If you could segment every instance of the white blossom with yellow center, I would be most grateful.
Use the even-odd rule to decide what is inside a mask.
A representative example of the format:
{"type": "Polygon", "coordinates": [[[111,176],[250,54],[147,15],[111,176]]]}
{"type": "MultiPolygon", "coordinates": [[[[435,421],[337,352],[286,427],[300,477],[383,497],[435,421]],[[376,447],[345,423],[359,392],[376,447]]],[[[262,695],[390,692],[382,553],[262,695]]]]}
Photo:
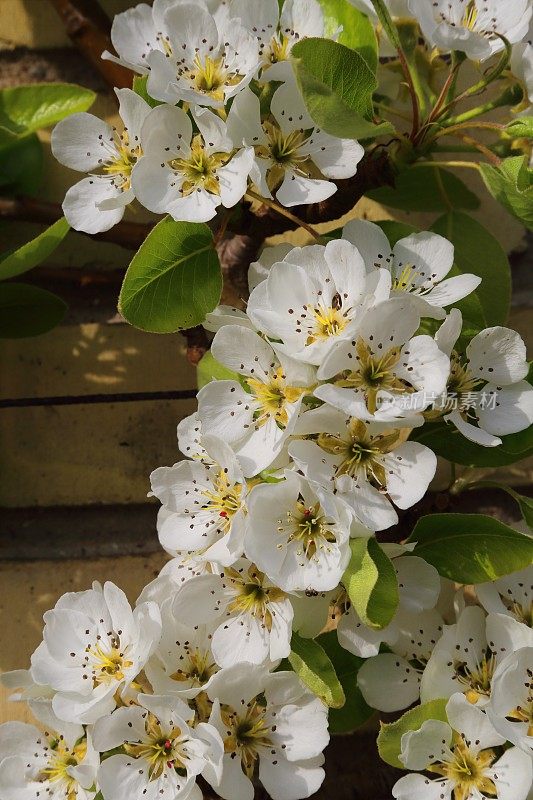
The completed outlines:
{"type": "Polygon", "coordinates": [[[66,219],[74,229],[90,233],[107,231],[122,219],[126,206],[134,200],[135,194],[132,185],[133,172],[143,152],[141,145],[141,127],[152,108],[134,92],[128,89],[117,89],[116,93],[119,100],[119,113],[124,125],[121,132],[107,123],[88,113],[77,113],[61,121],[52,132],[52,152],[59,162],[70,168],[90,175],[69,189],[65,197],[63,208],[66,219]]]}
{"type": "Polygon", "coordinates": [[[212,381],[205,386],[198,395],[200,419],[203,433],[216,435],[228,443],[236,453],[245,476],[251,477],[270,466],[281,452],[296,422],[304,395],[310,394],[315,378],[315,369],[278,352],[276,346],[268,343],[256,333],[242,326],[225,325],[217,333],[212,344],[212,353],[217,360],[239,375],[241,380],[212,381]]]}
{"type": "Polygon", "coordinates": [[[453,425],[469,440],[486,447],[495,447],[502,443],[500,436],[518,432],[527,428],[533,423],[533,388],[526,378],[529,371],[525,344],[518,333],[508,328],[497,326],[485,329],[473,337],[463,353],[459,355],[455,349],[461,332],[462,316],[460,310],[453,308],[435,336],[438,348],[450,356],[452,364],[449,382],[444,397],[437,401],[436,412],[453,425]]]}
{"type": "Polygon", "coordinates": [[[498,666],[493,678],[493,692],[490,704],[487,708],[487,713],[493,725],[499,733],[530,756],[533,752],[533,645],[528,647],[520,648],[508,655],[498,666]]]}
{"type": "Polygon", "coordinates": [[[481,583],[475,587],[478,600],[488,613],[507,616],[507,623],[510,629],[514,630],[517,636],[524,636],[523,646],[533,646],[533,565],[523,570],[511,574],[492,582],[481,583]]]}
{"type": "Polygon", "coordinates": [[[149,50],[146,60],[149,71],[147,90],[153,98],[175,105],[180,100],[189,103],[214,107],[222,107],[248,84],[258,69],[260,63],[259,44],[252,34],[236,19],[228,19],[226,15],[213,16],[202,3],[179,2],[169,5],[163,16],[162,22],[165,33],[161,49],[149,50]]]}
{"type": "Polygon", "coordinates": [[[193,460],[179,462],[172,467],[162,467],[154,471],[151,476],[152,494],[156,496],[171,515],[160,532],[160,540],[164,548],[173,554],[191,555],[198,559],[230,565],[242,555],[244,538],[246,483],[238,461],[230,446],[216,436],[208,435],[202,437],[202,444],[212,461],[208,466],[193,460]]]}
{"type": "Polygon", "coordinates": [[[414,773],[404,776],[394,786],[392,792],[396,800],[499,800],[527,800],[533,775],[531,757],[515,747],[503,751],[504,738],[497,733],[482,710],[469,704],[462,694],[455,694],[449,701],[446,707],[448,722],[437,720],[428,720],[417,730],[409,731],[402,736],[400,759],[407,769],[412,769],[429,773],[432,777],[414,773]]]}
{"type": "Polygon", "coordinates": [[[201,693],[219,668],[212,653],[211,645],[214,628],[213,624],[199,625],[192,625],[184,618],[175,616],[173,612],[173,595],[161,603],[161,611],[163,624],[162,637],[154,653],[145,668],[145,673],[156,695],[177,695],[183,698],[195,698],[201,693]]]}
{"type": "Polygon", "coordinates": [[[247,557],[269,576],[272,581],[286,591],[328,591],[336,588],[347,566],[350,554],[349,543],[352,516],[347,506],[332,494],[313,487],[303,478],[292,472],[287,472],[283,481],[274,485],[265,484],[254,487],[249,497],[249,517],[245,540],[245,550],[247,557]]]}
{"type": "Polygon", "coordinates": [[[255,162],[251,178],[260,194],[268,199],[275,196],[278,201],[288,207],[301,204],[321,202],[335,193],[337,186],[332,180],[351,177],[356,173],[358,164],[364,154],[364,149],[356,140],[336,138],[317,129],[307,110],[293,77],[275,91],[270,104],[270,116],[266,119],[261,113],[259,98],[248,88],[244,90],[235,98],[228,116],[228,130],[236,147],[246,145],[254,148],[255,162]]]}
{"type": "Polygon", "coordinates": [[[352,339],[367,309],[388,298],[390,283],[388,273],[382,270],[367,278],[365,265],[357,247],[345,241],[335,240],[325,246],[315,245],[290,250],[282,259],[270,267],[266,277],[252,291],[247,308],[247,314],[257,329],[263,331],[273,339],[281,340],[280,348],[293,358],[317,365],[322,364],[336,342],[352,339]]]}
{"type": "Polygon", "coordinates": [[[482,280],[476,275],[468,273],[447,277],[454,264],[454,247],[452,243],[440,235],[426,231],[409,235],[398,240],[392,247],[387,236],[380,226],[366,220],[351,220],[344,226],[342,236],[359,248],[369,274],[378,269],[388,270],[391,277],[391,296],[410,301],[421,317],[443,319],[445,315],[444,308],[455,303],[473,292],[482,280]]]}
{"type": "Polygon", "coordinates": [[[272,661],[288,656],[290,649],[291,627],[293,612],[288,596],[271,582],[257,567],[244,559],[240,559],[232,568],[226,568],[219,574],[201,576],[183,585],[175,595],[173,613],[179,619],[193,625],[211,625],[215,627],[211,644],[212,653],[219,667],[227,667],[241,661],[259,664],[268,659],[272,661]]]}
{"type": "Polygon", "coordinates": [[[292,46],[297,42],[308,37],[325,37],[324,17],[320,3],[316,0],[285,0],[280,14],[279,0],[229,0],[229,14],[233,17],[239,19],[242,25],[253,34],[259,45],[259,54],[261,61],[261,80],[266,81],[284,81],[292,79],[292,70],[289,61],[292,46]]]}
{"type": "Polygon", "coordinates": [[[124,754],[114,754],[103,761],[98,773],[98,782],[104,796],[121,800],[131,800],[133,790],[136,797],[167,800],[196,798],[199,794],[195,784],[196,777],[208,768],[220,775],[223,750],[222,740],[213,726],[203,723],[190,727],[194,714],[185,702],[176,697],[139,695],[139,704],[117,709],[113,714],[99,720],[94,729],[94,746],[102,753],[121,748],[124,754]]]}
{"type": "Polygon", "coordinates": [[[503,35],[512,45],[521,42],[527,34],[532,9],[528,0],[408,0],[409,9],[413,17],[418,20],[424,34],[431,44],[446,52],[456,50],[464,52],[469,59],[483,61],[504,48],[503,35]]]}
{"type": "Polygon", "coordinates": [[[358,520],[372,530],[384,529],[396,523],[397,516],[392,504],[407,509],[423,496],[436,471],[436,458],[433,452],[423,445],[408,440],[410,428],[394,428],[386,424],[351,418],[327,405],[302,414],[294,432],[301,438],[289,444],[289,454],[308,479],[337,494],[349,504],[358,520]]]}
{"type": "Polygon", "coordinates": [[[33,800],[37,796],[47,797],[51,800],[93,800],[95,793],[94,789],[99,761],[90,738],[86,737],[82,725],[62,723],[50,712],[48,703],[36,703],[33,709],[46,730],[40,730],[32,725],[19,722],[8,722],[0,727],[0,795],[7,800],[33,800]],[[53,730],[50,723],[60,730],[53,730]]]}
{"type": "Polygon", "coordinates": [[[313,795],[319,788],[324,777],[322,752],[328,741],[326,706],[303,686],[294,673],[284,672],[270,674],[267,667],[241,663],[220,671],[211,682],[208,693],[213,705],[210,721],[217,729],[224,742],[222,780],[215,788],[217,794],[225,800],[250,800],[253,796],[252,779],[258,777],[272,800],[286,800],[290,797],[313,795]],[[295,787],[295,774],[299,778],[295,787]]]}
{"type": "Polygon", "coordinates": [[[408,300],[392,298],[376,305],[365,313],[352,339],[337,342],[326,356],[317,373],[318,378],[331,381],[320,386],[315,392],[315,396],[344,412],[360,419],[388,421],[408,419],[407,425],[423,424],[420,413],[444,391],[450,371],[449,357],[440,350],[434,339],[427,335],[415,335],[420,323],[418,311],[408,300]]]}
{"type": "Polygon", "coordinates": [[[68,721],[90,724],[111,711],[133,683],[149,658],[159,639],[161,632],[161,619],[159,609],[154,602],[144,602],[132,611],[124,593],[108,581],[103,588],[97,583],[88,591],[67,594],[60,598],[54,609],[45,613],[44,640],[32,656],[31,674],[36,683],[46,685],[56,691],[51,704],[57,716],[68,721]]]}
{"type": "MultiPolygon", "coordinates": [[[[528,643],[521,631],[515,627],[508,625],[509,618],[499,614],[487,614],[478,606],[468,606],[460,613],[456,624],[445,626],[444,633],[435,647],[423,674],[421,684],[421,694],[422,702],[444,697],[450,697],[453,693],[462,692],[470,703],[483,707],[487,705],[492,695],[493,678],[498,665],[510,652],[528,643]]],[[[523,626],[525,634],[531,639],[530,629],[523,626]]]]}
{"type": "Polygon", "coordinates": [[[160,105],[152,110],[142,128],[142,146],[145,154],[137,166],[133,178],[133,187],[142,205],[156,213],[169,213],[174,219],[195,222],[206,222],[214,217],[219,206],[232,207],[242,198],[246,190],[248,178],[253,162],[253,150],[249,148],[235,148],[227,135],[225,123],[211,111],[197,107],[193,108],[193,117],[200,132],[194,134],[191,120],[183,109],[168,105],[160,105]]]}

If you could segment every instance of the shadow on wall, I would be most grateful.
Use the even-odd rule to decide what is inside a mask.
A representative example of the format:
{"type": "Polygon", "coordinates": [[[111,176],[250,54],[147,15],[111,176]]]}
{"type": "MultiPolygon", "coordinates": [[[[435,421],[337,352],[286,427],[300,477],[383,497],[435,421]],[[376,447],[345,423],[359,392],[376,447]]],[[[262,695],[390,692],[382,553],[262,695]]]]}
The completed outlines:
{"type": "MultiPolygon", "coordinates": [[[[109,401],[96,404],[52,405],[3,409],[0,420],[4,473],[0,488],[0,505],[11,507],[137,503],[146,502],[149,473],[157,466],[173,463],[180,458],[176,438],[176,424],[195,410],[195,399],[114,402],[111,395],[109,401]]],[[[64,325],[41,337],[24,340],[4,340],[0,345],[3,377],[1,395],[3,399],[62,397],[184,391],[195,391],[196,372],[186,359],[182,337],[149,335],[124,324],[90,324],[64,325]]]]}

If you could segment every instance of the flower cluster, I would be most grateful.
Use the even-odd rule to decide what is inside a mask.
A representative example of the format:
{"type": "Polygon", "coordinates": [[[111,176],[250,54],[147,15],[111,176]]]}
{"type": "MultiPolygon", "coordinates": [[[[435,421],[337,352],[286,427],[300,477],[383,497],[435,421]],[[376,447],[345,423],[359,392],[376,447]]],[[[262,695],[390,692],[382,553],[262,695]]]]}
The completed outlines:
{"type": "MultiPolygon", "coordinates": [[[[506,435],[523,432],[533,423],[533,393],[524,343],[518,333],[500,325],[481,329],[468,319],[481,279],[456,263],[453,243],[435,232],[413,233],[389,242],[386,226],[353,219],[340,231],[321,237],[287,208],[323,202],[337,192],[337,181],[355,176],[365,149],[356,139],[332,136],[315,123],[294,73],[293,47],[311,36],[333,43],[341,34],[320,0],[152,0],[116,16],[109,58],[137,73],[133,89],[117,89],[122,125],[119,130],[87,113],[75,114],[56,125],[51,146],[59,162],[88,175],[68,191],[62,208],[71,227],[93,234],[113,227],[135,199],[151,212],[190,222],[206,222],[242,202],[266,205],[316,234],[318,245],[266,247],[248,272],[250,294],[245,311],[221,304],[204,323],[213,336],[207,364],[215,367],[198,393],[198,411],[178,423],[179,461],[151,473],[151,494],[160,501],[158,538],[171,559],[132,607],[113,583],[64,596],[45,615],[44,636],[27,669],[2,678],[28,704],[41,728],[12,721],[0,727],[0,795],[3,800],[30,800],[42,796],[72,800],[201,800],[204,781],[224,800],[252,800],[259,781],[273,800],[300,800],[319,790],[329,735],[326,676],[318,675],[328,656],[314,640],[326,631],[357,674],[357,692],[372,709],[392,714],[416,705],[413,725],[402,732],[394,762],[409,771],[392,789],[396,800],[530,800],[533,781],[533,567],[500,556],[512,531],[506,528],[494,559],[489,544],[471,557],[482,575],[499,575],[494,581],[466,587],[413,542],[390,543],[375,535],[398,524],[400,513],[421,501],[437,471],[434,432],[446,430],[450,443],[489,460],[506,435]],[[318,667],[305,661],[318,651],[318,667]]],[[[366,152],[401,153],[397,164],[432,156],[435,137],[459,130],[462,151],[476,146],[460,125],[486,112],[484,105],[450,118],[454,104],[499,78],[532,98],[531,0],[348,0],[374,21],[381,54],[375,92],[365,99],[361,131],[381,130],[377,108],[405,117],[388,94],[409,88],[414,128],[380,144],[365,139],[366,152]],[[496,69],[485,68],[480,83],[457,95],[457,72],[465,57],[483,63],[495,55],[496,69]],[[394,17],[406,54],[392,39],[394,17]],[[424,78],[415,83],[411,71],[419,61],[424,78]],[[435,73],[451,70],[438,87],[435,73]]],[[[353,122],[348,75],[338,74],[347,99],[335,107],[353,122]]],[[[308,77],[319,103],[337,90],[308,77]]],[[[480,150],[500,167],[497,144],[480,150]]],[[[447,208],[454,206],[438,173],[447,208]]],[[[522,209],[523,177],[516,184],[522,209]]]]}
{"type": "Polygon", "coordinates": [[[293,43],[307,36],[324,36],[324,16],[318,0],[286,0],[281,17],[277,0],[235,1],[210,9],[205,1],[155,0],[152,8],[142,4],[115,17],[111,38],[119,57],[106,54],[144,77],[151,104],[131,89],[116,90],[122,127],[118,129],[87,113],[73,114],[54,128],[51,151],[63,165],[89,175],[68,191],[62,209],[74,229],[93,234],[110,229],[121,219],[127,206],[135,199],[154,214],[169,214],[177,221],[207,222],[214,217],[219,206],[233,208],[251,188],[261,198],[275,198],[284,206],[320,202],[337,191],[332,179],[353,177],[365,150],[356,140],[335,138],[317,128],[305,107],[288,60],[293,43]],[[266,82],[278,87],[267,101],[261,100],[266,82]]]}
{"type": "MultiPolygon", "coordinates": [[[[412,234],[391,246],[378,225],[356,220],[325,245],[269,251],[250,270],[252,289],[246,312],[220,306],[205,323],[215,331],[211,354],[227,371],[228,379],[210,381],[198,393],[198,412],[178,424],[178,444],[186,459],[151,473],[152,492],[162,503],[157,525],[161,544],[174,558],[144,591],[134,611],[114,584],[64,596],[45,616],[44,640],[33,655],[30,673],[7,678],[26,685],[23,694],[48,733],[12,722],[0,729],[0,787],[6,800],[30,797],[34,787],[73,798],[92,798],[98,789],[106,800],[139,797],[199,798],[196,777],[202,775],[224,800],[250,800],[257,775],[274,800],[296,800],[314,793],[323,781],[322,752],[328,740],[326,707],[290,671],[273,672],[290,653],[293,630],[312,638],[334,619],[340,646],[366,661],[359,672],[359,686],[369,706],[395,712],[417,701],[450,697],[447,723],[429,721],[406,741],[401,756],[406,768],[437,772],[437,791],[465,798],[468,786],[501,798],[500,783],[512,780],[514,800],[525,800],[520,788],[531,782],[531,739],[532,571],[476,588],[481,607],[456,599],[457,620],[449,625],[449,587],[434,568],[404,546],[382,545],[395,570],[400,600],[391,624],[376,630],[355,611],[343,580],[354,539],[366,539],[398,522],[396,508],[407,509],[423,497],[437,467],[435,453],[412,437],[440,411],[427,405],[428,392],[498,390],[500,408],[466,419],[455,413],[446,418],[473,440],[492,447],[500,434],[522,430],[533,421],[533,389],[524,379],[527,369],[523,344],[516,332],[500,327],[479,332],[464,350],[458,346],[462,318],[456,308],[446,315],[445,307],[468,295],[480,281],[473,275],[446,277],[453,264],[453,246],[436,233],[412,234]],[[426,321],[438,327],[434,336],[422,332],[426,321]],[[496,758],[506,740],[515,748],[496,758]]],[[[427,798],[427,778],[408,775],[395,788],[397,798],[427,798]]]]}

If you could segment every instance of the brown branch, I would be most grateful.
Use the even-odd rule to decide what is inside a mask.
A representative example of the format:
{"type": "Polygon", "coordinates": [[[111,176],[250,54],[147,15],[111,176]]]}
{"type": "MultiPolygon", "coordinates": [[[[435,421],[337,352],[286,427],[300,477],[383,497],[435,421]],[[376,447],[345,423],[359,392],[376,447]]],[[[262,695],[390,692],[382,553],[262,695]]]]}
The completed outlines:
{"type": "Polygon", "coordinates": [[[104,50],[113,50],[110,35],[111,23],[107,15],[102,9],[97,0],[49,0],[61,19],[70,38],[80,51],[112,88],[131,88],[132,82],[132,72],[114,62],[102,60],[101,56],[104,50]]]}
{"type": "MultiPolygon", "coordinates": [[[[25,196],[16,198],[6,197],[0,197],[0,219],[51,225],[63,216],[61,205],[25,196]]],[[[114,243],[129,249],[138,249],[154,226],[149,223],[136,223],[123,220],[108,231],[93,235],[85,234],[96,240],[114,243]]]]}

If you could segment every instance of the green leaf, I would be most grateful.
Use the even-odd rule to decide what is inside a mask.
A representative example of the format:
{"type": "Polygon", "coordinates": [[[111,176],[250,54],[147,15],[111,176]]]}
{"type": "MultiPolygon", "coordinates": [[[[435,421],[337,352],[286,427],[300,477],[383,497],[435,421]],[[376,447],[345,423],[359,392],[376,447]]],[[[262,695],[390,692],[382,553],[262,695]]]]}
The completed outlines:
{"type": "Polygon", "coordinates": [[[305,685],[330,708],[341,708],[345,702],[344,692],[331,661],[321,646],[315,640],[302,638],[294,631],[291,642],[291,652],[288,659],[292,668],[305,685]]]}
{"type": "Polygon", "coordinates": [[[441,168],[421,166],[414,166],[401,171],[397,178],[395,188],[384,186],[367,192],[367,197],[386,206],[409,211],[438,212],[448,211],[452,207],[456,209],[477,209],[480,203],[479,199],[469,190],[463,182],[452,173],[441,168]]]}
{"type": "Polygon", "coordinates": [[[505,159],[499,167],[484,163],[480,164],[480,171],[486,185],[490,192],[506,209],[510,213],[522,222],[529,230],[533,230],[533,171],[528,166],[528,157],[518,156],[505,159]]]}
{"type": "Polygon", "coordinates": [[[66,305],[60,298],[48,291],[32,285],[12,282],[0,284],[0,338],[22,338],[40,335],[57,326],[63,318],[67,309],[66,305]]]}
{"type": "Polygon", "coordinates": [[[22,139],[13,139],[7,144],[0,144],[0,185],[3,194],[15,194],[34,195],[39,188],[42,180],[44,161],[42,145],[35,133],[22,139]]]}
{"type": "Polygon", "coordinates": [[[142,98],[149,105],[153,108],[163,103],[153,98],[148,94],[147,87],[148,78],[147,74],[142,76],[135,76],[133,79],[133,83],[132,87],[134,92],[142,98]]]}
{"type": "Polygon", "coordinates": [[[501,437],[503,443],[496,447],[484,447],[468,440],[457,430],[441,420],[437,423],[427,424],[418,430],[414,430],[410,438],[424,444],[434,451],[437,455],[457,464],[474,467],[496,467],[509,465],[533,455],[533,426],[521,432],[501,437]]]}
{"type": "Polygon", "coordinates": [[[507,132],[514,138],[533,138],[533,118],[529,116],[525,116],[514,119],[506,127],[507,132]]]}
{"type": "Polygon", "coordinates": [[[200,389],[213,380],[239,380],[238,374],[230,370],[215,359],[212,355],[211,351],[207,351],[201,359],[197,366],[197,379],[198,389],[200,389]]]}
{"type": "Polygon", "coordinates": [[[337,34],[339,28],[342,27],[342,31],[338,35],[337,41],[346,46],[359,52],[364,58],[371,70],[376,71],[378,62],[378,46],[374,27],[368,16],[354,6],[347,0],[319,0],[324,15],[325,25],[325,38],[331,38],[337,34]]]}
{"type": "Polygon", "coordinates": [[[426,721],[435,720],[447,722],[446,707],[447,699],[437,699],[418,706],[408,711],[398,720],[390,724],[382,724],[377,741],[379,754],[383,761],[396,768],[405,769],[405,767],[399,759],[401,751],[401,739],[406,732],[419,730],[426,721]]]}
{"type": "Polygon", "coordinates": [[[85,111],[90,108],[96,98],[96,94],[92,91],[76,85],[66,84],[43,83],[24,86],[19,86],[7,88],[0,91],[0,125],[13,133],[29,133],[52,125],[73,113],[85,111]]]}
{"type": "Polygon", "coordinates": [[[331,708],[329,714],[329,726],[330,732],[339,734],[352,732],[366,722],[375,712],[365,701],[357,684],[357,674],[365,660],[350,653],[339,644],[336,631],[330,631],[319,636],[316,640],[324,650],[331,661],[344,692],[346,699],[345,705],[341,708],[331,708]]]}
{"type": "Polygon", "coordinates": [[[436,568],[441,576],[463,584],[473,584],[496,580],[511,573],[525,568],[533,563],[533,538],[520,533],[514,529],[491,517],[479,514],[452,514],[448,513],[425,516],[418,520],[408,541],[417,543],[414,552],[436,568]]]}
{"type": "Polygon", "coordinates": [[[461,309],[465,317],[484,326],[506,325],[509,312],[511,299],[511,273],[508,257],[496,238],[480,223],[464,213],[453,211],[441,217],[432,225],[431,230],[449,239],[455,246],[455,265],[460,273],[472,273],[479,276],[482,280],[474,293],[481,305],[482,315],[481,320],[473,318],[473,313],[470,298],[466,298],[455,305],[461,309]]]}
{"type": "Polygon", "coordinates": [[[351,559],[342,580],[354,609],[363,622],[368,626],[379,629],[385,628],[391,621],[398,607],[399,599],[397,577],[391,561],[381,548],[375,538],[366,539],[362,538],[354,539],[350,542],[351,552],[351,559]]]}
{"type": "Polygon", "coordinates": [[[151,232],[134,257],[126,273],[119,298],[119,309],[127,321],[142,330],[158,333],[169,333],[199,325],[218,303],[221,295],[222,281],[220,266],[210,229],[207,225],[176,221],[166,217],[151,232]]]}
{"type": "Polygon", "coordinates": [[[308,38],[297,43],[292,50],[294,71],[308,110],[315,123],[328,133],[341,138],[365,139],[392,132],[392,126],[387,122],[376,125],[368,119],[372,116],[372,95],[377,86],[375,75],[363,57],[357,52],[330,40],[315,38],[308,38]]]}
{"type": "Polygon", "coordinates": [[[0,280],[14,277],[32,269],[46,259],[59,245],[71,228],[63,217],[34,239],[12,252],[0,261],[0,280]]]}

